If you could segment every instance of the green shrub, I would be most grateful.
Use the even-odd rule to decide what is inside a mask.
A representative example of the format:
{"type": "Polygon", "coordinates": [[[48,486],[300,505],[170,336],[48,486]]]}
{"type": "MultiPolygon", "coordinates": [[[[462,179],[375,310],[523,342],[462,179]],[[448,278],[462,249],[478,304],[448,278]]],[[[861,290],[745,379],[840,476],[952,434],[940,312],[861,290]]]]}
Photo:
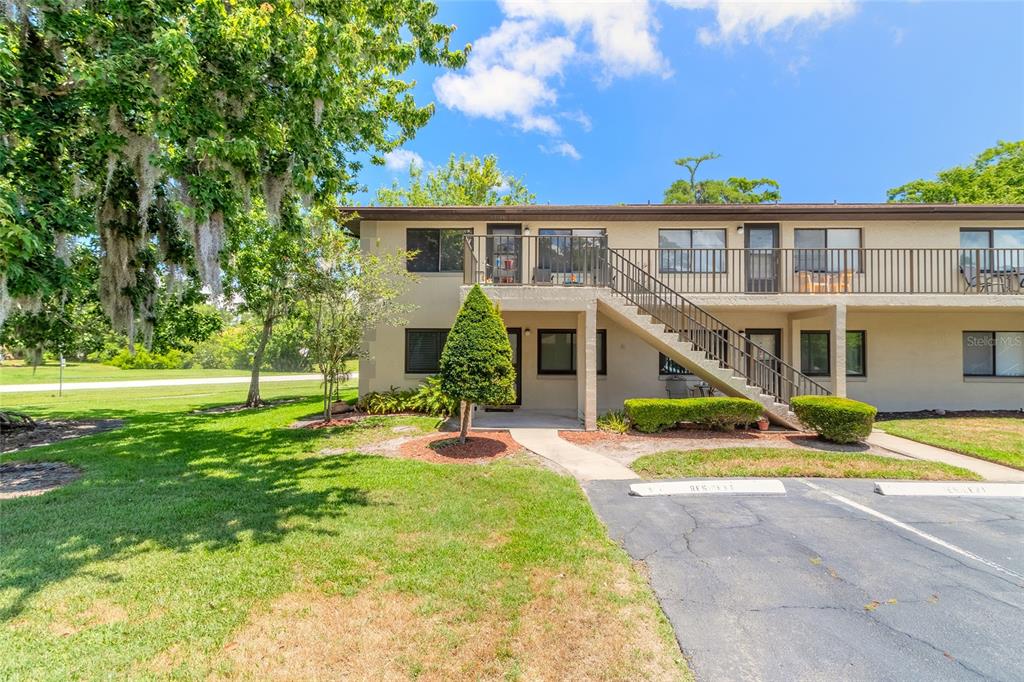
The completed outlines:
{"type": "Polygon", "coordinates": [[[616,411],[614,410],[605,413],[597,418],[597,426],[600,430],[618,433],[626,433],[629,429],[629,422],[625,412],[621,410],[616,411]]]}
{"type": "Polygon", "coordinates": [[[631,399],[625,401],[625,410],[631,424],[639,431],[650,433],[660,431],[673,426],[679,422],[691,422],[719,430],[725,430],[741,424],[750,424],[756,421],[762,412],[762,406],[754,401],[743,398],[710,397],[706,398],[665,399],[631,399]]]}
{"type": "Polygon", "coordinates": [[[801,422],[818,433],[823,439],[839,443],[853,443],[864,439],[870,434],[877,412],[876,408],[863,402],[832,396],[797,396],[790,401],[790,407],[801,422]]]}
{"type": "Polygon", "coordinates": [[[413,404],[417,391],[410,389],[400,390],[393,386],[388,391],[368,393],[361,397],[357,404],[357,408],[370,414],[378,415],[399,413],[409,411],[414,411],[413,404]]]}
{"type": "Polygon", "coordinates": [[[127,349],[123,349],[104,364],[127,370],[132,369],[182,369],[190,359],[188,355],[177,349],[171,349],[164,353],[152,353],[140,348],[133,356],[127,349]]]}
{"type": "Polygon", "coordinates": [[[432,376],[426,378],[421,384],[410,401],[409,408],[414,411],[433,416],[448,417],[458,412],[458,402],[443,392],[440,377],[432,376]]]}

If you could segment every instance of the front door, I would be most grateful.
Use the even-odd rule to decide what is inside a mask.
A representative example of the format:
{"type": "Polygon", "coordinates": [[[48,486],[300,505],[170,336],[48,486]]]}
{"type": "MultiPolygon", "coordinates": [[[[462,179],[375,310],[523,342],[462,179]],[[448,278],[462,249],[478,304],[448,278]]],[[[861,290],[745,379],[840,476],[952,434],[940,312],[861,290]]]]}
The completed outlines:
{"type": "Polygon", "coordinates": [[[521,354],[521,328],[509,328],[507,330],[512,351],[512,359],[516,374],[515,381],[515,390],[516,396],[514,405],[518,406],[522,406],[522,377],[521,354]]]}
{"type": "Polygon", "coordinates": [[[749,329],[744,333],[748,341],[747,350],[750,357],[748,361],[748,376],[760,387],[778,397],[783,397],[784,391],[783,381],[779,373],[781,353],[781,329],[749,329]]]}
{"type": "Polygon", "coordinates": [[[496,284],[517,284],[522,282],[522,250],[521,225],[510,223],[495,223],[487,225],[487,273],[489,282],[496,284]]]}
{"type": "Polygon", "coordinates": [[[516,375],[515,380],[515,399],[513,403],[506,405],[495,405],[484,407],[485,411],[490,412],[510,412],[514,406],[521,406],[522,402],[521,355],[521,328],[507,328],[507,331],[512,352],[512,360],[516,375]]]}
{"type": "Polygon", "coordinates": [[[749,223],[745,225],[746,269],[746,291],[752,293],[775,293],[779,291],[779,225],[775,223],[749,223]]]}

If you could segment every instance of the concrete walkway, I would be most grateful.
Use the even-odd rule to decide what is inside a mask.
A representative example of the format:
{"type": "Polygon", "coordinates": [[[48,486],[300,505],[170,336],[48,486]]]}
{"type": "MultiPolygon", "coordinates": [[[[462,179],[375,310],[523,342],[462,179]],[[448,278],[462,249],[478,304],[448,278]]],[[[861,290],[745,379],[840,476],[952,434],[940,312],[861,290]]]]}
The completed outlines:
{"type": "MultiPolygon", "coordinates": [[[[250,376],[242,376],[168,379],[113,381],[86,381],[64,382],[63,391],[75,390],[119,389],[172,386],[231,384],[249,384],[250,376]]],[[[0,393],[16,393],[57,391],[61,386],[57,383],[39,383],[35,384],[17,384],[0,386],[0,393]]],[[[277,382],[322,380],[321,374],[297,374],[293,375],[275,375],[261,376],[260,384],[277,382]]],[[[350,378],[357,378],[359,374],[353,373],[350,378]]]]}
{"type": "Polygon", "coordinates": [[[560,438],[557,429],[547,428],[512,428],[508,431],[513,439],[527,449],[555,463],[567,471],[579,481],[638,479],[637,474],[623,465],[603,455],[587,450],[560,438]]]}
{"type": "Polygon", "coordinates": [[[890,450],[914,459],[935,461],[961,467],[979,474],[986,480],[1024,482],[1024,471],[983,460],[889,434],[874,429],[867,439],[868,443],[890,450]]]}

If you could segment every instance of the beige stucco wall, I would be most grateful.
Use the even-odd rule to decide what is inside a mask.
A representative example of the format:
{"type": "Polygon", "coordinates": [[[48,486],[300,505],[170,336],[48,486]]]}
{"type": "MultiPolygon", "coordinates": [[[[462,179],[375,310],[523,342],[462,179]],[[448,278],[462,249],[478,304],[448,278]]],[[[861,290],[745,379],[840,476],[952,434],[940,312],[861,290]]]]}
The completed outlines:
{"type": "MultiPolygon", "coordinates": [[[[885,311],[859,309],[873,304],[870,297],[849,297],[848,328],[867,331],[868,378],[848,378],[849,397],[865,400],[885,410],[942,408],[951,409],[1016,409],[1024,407],[1024,379],[963,379],[961,336],[963,330],[1024,330],[1024,297],[985,297],[986,308],[953,310],[901,310],[899,305],[921,303],[921,297],[885,297],[891,308],[885,311]]],[[[664,382],[657,375],[657,350],[599,314],[596,327],[608,330],[608,375],[598,377],[598,408],[601,412],[621,406],[623,398],[665,395],[664,382]]],[[[575,312],[535,312],[511,310],[504,313],[507,325],[531,330],[530,336],[523,335],[523,394],[525,407],[540,409],[571,409],[577,406],[576,378],[536,374],[537,329],[576,327],[575,312]]],[[[795,227],[861,227],[864,248],[933,246],[958,247],[960,227],[977,226],[1008,227],[1015,223],[946,221],[863,221],[858,223],[784,222],[781,226],[782,247],[791,247],[795,227]]],[[[799,367],[798,338],[800,329],[829,329],[829,311],[793,313],[793,301],[783,296],[765,296],[756,309],[731,310],[729,305],[715,305],[712,312],[733,328],[781,328],[784,360],[799,367]]],[[[360,392],[415,386],[423,376],[404,374],[404,329],[383,327],[368,337],[360,369],[360,392]]],[[[416,307],[407,320],[410,328],[449,328],[458,310],[462,274],[421,274],[404,299],[416,307]]],[[[540,227],[607,228],[610,247],[657,248],[659,227],[726,227],[730,248],[741,248],[743,236],[735,229],[739,223],[682,222],[562,223],[524,223],[535,235],[540,227]]],[[[404,249],[406,227],[464,227],[485,234],[485,222],[421,222],[409,223],[364,221],[361,225],[361,244],[367,252],[392,252],[404,249]]],[[[826,377],[819,382],[831,386],[826,377]]]]}

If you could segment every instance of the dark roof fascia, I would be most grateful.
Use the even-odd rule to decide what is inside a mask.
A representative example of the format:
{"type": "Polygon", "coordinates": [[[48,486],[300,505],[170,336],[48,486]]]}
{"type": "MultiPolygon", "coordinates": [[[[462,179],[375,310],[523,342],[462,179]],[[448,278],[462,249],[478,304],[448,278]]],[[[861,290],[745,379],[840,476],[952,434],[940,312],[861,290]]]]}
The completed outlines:
{"type": "Polygon", "coordinates": [[[539,205],[515,206],[401,207],[348,207],[340,209],[347,213],[356,212],[350,220],[397,221],[421,220],[430,221],[463,221],[484,220],[497,222],[524,220],[593,221],[710,220],[770,221],[775,220],[850,220],[864,219],[885,220],[1024,220],[1024,205],[879,204],[756,204],[752,205],[631,205],[597,206],[539,205]]]}

